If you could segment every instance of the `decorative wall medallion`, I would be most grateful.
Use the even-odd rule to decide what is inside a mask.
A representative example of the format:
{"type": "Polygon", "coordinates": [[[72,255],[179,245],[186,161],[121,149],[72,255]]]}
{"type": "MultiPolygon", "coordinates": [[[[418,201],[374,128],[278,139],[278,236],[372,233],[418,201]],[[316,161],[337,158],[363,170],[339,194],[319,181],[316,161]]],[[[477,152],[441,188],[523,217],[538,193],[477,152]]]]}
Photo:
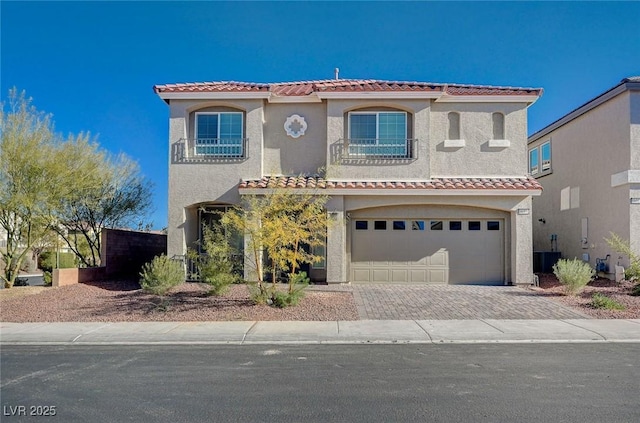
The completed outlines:
{"type": "Polygon", "coordinates": [[[284,124],[284,128],[288,136],[296,139],[304,135],[307,128],[307,124],[304,117],[297,114],[293,114],[287,118],[284,124]]]}

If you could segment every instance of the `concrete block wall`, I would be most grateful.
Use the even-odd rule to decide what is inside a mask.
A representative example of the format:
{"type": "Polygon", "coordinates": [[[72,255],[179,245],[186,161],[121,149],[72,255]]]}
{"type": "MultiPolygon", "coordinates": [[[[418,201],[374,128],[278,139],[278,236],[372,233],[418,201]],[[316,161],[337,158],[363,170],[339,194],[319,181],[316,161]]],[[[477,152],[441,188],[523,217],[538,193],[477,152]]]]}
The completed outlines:
{"type": "Polygon", "coordinates": [[[104,229],[102,232],[102,265],[106,268],[105,277],[110,278],[114,277],[123,278],[130,278],[137,279],[142,266],[146,263],[150,261],[156,256],[166,253],[167,247],[167,236],[163,234],[140,232],[126,230],[104,229]]]}

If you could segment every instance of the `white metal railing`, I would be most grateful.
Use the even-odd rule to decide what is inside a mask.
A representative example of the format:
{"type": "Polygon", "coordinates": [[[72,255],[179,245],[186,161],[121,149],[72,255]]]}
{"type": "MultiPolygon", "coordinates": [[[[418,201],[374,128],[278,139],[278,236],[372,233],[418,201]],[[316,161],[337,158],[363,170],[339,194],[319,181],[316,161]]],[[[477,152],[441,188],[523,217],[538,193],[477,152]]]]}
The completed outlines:
{"type": "Polygon", "coordinates": [[[212,162],[232,160],[239,160],[247,158],[247,138],[200,138],[196,139],[181,139],[174,143],[172,147],[172,158],[174,163],[203,162],[212,162]]]}
{"type": "Polygon", "coordinates": [[[417,140],[411,139],[346,139],[342,141],[341,157],[348,159],[369,159],[378,160],[383,159],[396,160],[398,159],[403,160],[413,159],[417,158],[416,153],[415,144],[417,140]]]}

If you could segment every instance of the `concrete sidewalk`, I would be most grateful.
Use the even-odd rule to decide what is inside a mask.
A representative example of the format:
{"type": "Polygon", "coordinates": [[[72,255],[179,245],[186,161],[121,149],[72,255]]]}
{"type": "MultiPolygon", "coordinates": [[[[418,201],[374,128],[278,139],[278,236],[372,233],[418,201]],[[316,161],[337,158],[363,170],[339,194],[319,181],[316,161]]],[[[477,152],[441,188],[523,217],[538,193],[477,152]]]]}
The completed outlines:
{"type": "Polygon", "coordinates": [[[320,344],[387,343],[470,343],[587,342],[629,342],[640,343],[640,319],[626,320],[570,319],[558,320],[508,320],[474,319],[470,320],[392,320],[330,321],[326,322],[292,321],[186,322],[64,323],[0,323],[0,343],[4,345],[19,344],[87,345],[98,344],[261,344],[320,344]]]}

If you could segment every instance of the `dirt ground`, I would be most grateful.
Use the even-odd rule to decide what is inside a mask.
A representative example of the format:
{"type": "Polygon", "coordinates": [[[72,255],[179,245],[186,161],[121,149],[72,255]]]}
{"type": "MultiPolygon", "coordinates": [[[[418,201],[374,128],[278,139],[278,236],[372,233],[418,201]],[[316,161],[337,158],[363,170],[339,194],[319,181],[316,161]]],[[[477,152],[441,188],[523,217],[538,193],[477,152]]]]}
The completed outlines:
{"type": "Polygon", "coordinates": [[[208,296],[206,286],[195,283],[185,283],[175,288],[165,297],[167,307],[159,307],[160,298],[143,292],[135,282],[110,281],[53,288],[35,287],[16,287],[0,291],[0,320],[6,322],[54,322],[77,321],[89,322],[158,321],[203,321],[268,320],[358,320],[358,315],[352,292],[308,292],[297,306],[281,309],[264,305],[253,304],[249,297],[249,291],[246,285],[232,285],[227,293],[219,297],[208,296]]]}
{"type": "MultiPolygon", "coordinates": [[[[98,321],[110,322],[133,321],[222,321],[245,320],[322,320],[326,321],[345,320],[358,320],[358,314],[353,295],[349,290],[338,290],[308,291],[298,306],[280,309],[264,305],[254,305],[250,299],[247,285],[232,285],[227,293],[219,297],[208,296],[205,286],[195,283],[186,283],[173,289],[165,298],[167,307],[158,307],[159,299],[152,295],[144,293],[135,282],[110,281],[90,284],[81,284],[59,288],[41,287],[18,287],[0,290],[0,322],[33,322],[98,321]]],[[[542,274],[540,278],[540,286],[527,288],[542,296],[593,317],[603,319],[640,319],[640,296],[630,296],[633,283],[627,281],[619,283],[605,279],[599,279],[592,282],[577,296],[565,296],[562,286],[553,274],[542,274]],[[590,305],[592,295],[598,291],[625,306],[624,311],[597,309],[590,305]]]]}
{"type": "Polygon", "coordinates": [[[604,319],[636,319],[640,318],[640,296],[635,296],[629,295],[635,283],[628,281],[623,281],[619,283],[608,279],[597,279],[589,283],[582,292],[575,296],[565,296],[563,287],[553,274],[539,274],[540,286],[530,288],[551,300],[559,302],[566,306],[575,309],[595,318],[604,319]],[[599,293],[608,297],[623,305],[626,310],[608,310],[595,308],[590,304],[594,293],[599,293]]]}

